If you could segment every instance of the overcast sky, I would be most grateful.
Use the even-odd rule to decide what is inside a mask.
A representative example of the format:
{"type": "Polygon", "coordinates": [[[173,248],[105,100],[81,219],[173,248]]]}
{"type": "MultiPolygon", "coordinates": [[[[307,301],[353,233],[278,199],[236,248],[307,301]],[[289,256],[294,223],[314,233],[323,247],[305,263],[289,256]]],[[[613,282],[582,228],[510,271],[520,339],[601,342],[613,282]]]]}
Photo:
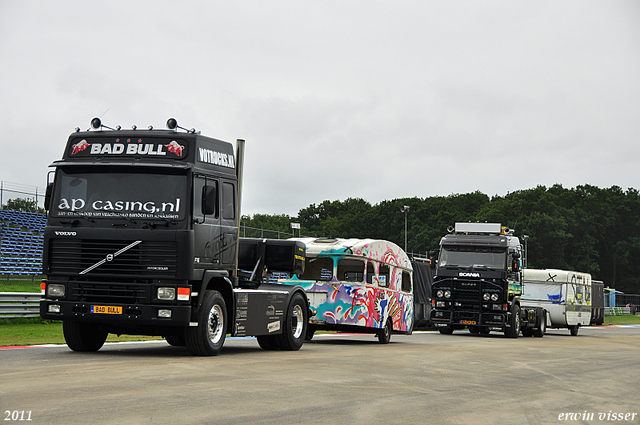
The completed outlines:
{"type": "Polygon", "coordinates": [[[274,1],[18,1],[0,0],[0,181],[44,187],[50,162],[60,158],[67,138],[76,126],[87,129],[93,116],[101,116],[105,125],[164,127],[167,118],[175,117],[181,125],[224,140],[246,139],[246,164],[242,213],[297,214],[300,209],[329,200],[363,198],[373,204],[395,198],[441,196],[478,190],[491,196],[557,183],[569,188],[584,184],[640,188],[640,3],[636,1],[274,1]]]}

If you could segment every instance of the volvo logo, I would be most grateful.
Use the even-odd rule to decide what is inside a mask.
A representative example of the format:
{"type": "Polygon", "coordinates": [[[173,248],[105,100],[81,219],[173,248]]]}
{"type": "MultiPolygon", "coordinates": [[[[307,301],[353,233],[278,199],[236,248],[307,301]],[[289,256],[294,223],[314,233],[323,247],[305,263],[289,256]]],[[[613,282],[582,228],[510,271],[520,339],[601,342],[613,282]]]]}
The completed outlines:
{"type": "Polygon", "coordinates": [[[459,272],[458,276],[463,277],[481,277],[480,273],[474,272],[459,272]]]}
{"type": "Polygon", "coordinates": [[[77,233],[74,231],[55,231],[55,235],[58,236],[76,236],[77,233]]]}

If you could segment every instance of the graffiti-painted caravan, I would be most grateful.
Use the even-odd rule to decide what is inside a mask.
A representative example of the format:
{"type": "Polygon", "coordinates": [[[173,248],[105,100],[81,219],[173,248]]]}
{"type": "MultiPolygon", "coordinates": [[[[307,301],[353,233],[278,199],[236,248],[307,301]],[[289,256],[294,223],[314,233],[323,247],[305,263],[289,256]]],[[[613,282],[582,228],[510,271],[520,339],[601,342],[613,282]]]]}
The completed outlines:
{"type": "Polygon", "coordinates": [[[395,244],[387,241],[367,239],[324,239],[302,238],[297,240],[304,242],[306,246],[307,264],[303,274],[290,279],[280,280],[279,283],[300,285],[306,290],[311,310],[308,329],[307,339],[311,339],[315,330],[327,330],[375,333],[381,343],[388,343],[392,333],[411,333],[413,326],[413,309],[412,266],[405,252],[395,244]]]}
{"type": "Polygon", "coordinates": [[[573,336],[577,335],[580,326],[589,325],[591,320],[591,303],[592,287],[590,274],[577,272],[551,269],[542,270],[530,269],[523,269],[523,285],[522,306],[544,307],[548,313],[550,322],[549,327],[554,328],[568,328],[573,336]]]}

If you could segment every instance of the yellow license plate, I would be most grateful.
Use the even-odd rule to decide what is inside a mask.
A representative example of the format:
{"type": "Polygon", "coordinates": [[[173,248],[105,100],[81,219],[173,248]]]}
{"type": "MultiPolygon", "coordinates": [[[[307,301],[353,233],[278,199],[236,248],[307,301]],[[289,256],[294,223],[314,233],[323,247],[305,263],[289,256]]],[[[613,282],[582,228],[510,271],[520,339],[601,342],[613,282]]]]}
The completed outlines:
{"type": "Polygon", "coordinates": [[[466,320],[461,320],[460,322],[461,324],[470,325],[476,325],[476,321],[466,320]]]}
{"type": "Polygon", "coordinates": [[[95,305],[91,306],[91,313],[110,314],[122,314],[122,307],[118,306],[106,306],[95,305]]]}

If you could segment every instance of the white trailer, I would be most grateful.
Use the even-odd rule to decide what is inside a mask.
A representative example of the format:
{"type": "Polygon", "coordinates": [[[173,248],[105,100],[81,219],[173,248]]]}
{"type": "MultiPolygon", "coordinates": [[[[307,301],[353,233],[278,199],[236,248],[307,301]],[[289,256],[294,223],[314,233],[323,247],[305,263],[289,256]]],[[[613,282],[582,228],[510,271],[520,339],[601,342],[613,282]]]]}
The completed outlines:
{"type": "Polygon", "coordinates": [[[547,324],[549,328],[568,328],[573,336],[577,335],[580,326],[589,325],[591,320],[591,296],[592,292],[591,275],[586,273],[553,269],[538,270],[534,269],[523,269],[523,291],[521,299],[521,306],[542,307],[548,311],[547,324]]]}

